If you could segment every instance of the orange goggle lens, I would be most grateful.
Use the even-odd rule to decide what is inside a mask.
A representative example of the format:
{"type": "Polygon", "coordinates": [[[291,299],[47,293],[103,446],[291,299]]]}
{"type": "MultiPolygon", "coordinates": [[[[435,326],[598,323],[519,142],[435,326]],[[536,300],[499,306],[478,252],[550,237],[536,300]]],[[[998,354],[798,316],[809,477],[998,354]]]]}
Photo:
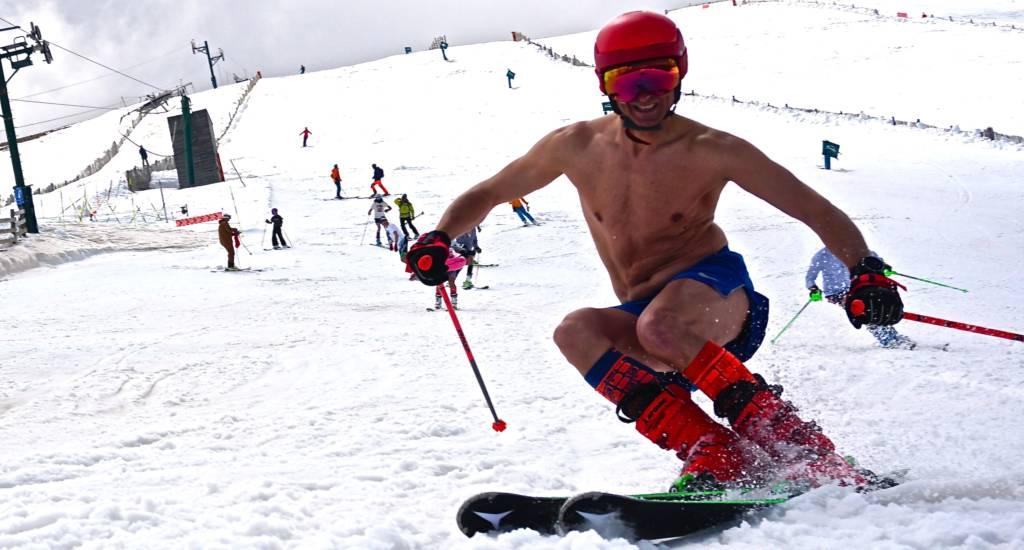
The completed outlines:
{"type": "Polygon", "coordinates": [[[610,69],[603,74],[603,79],[605,91],[609,96],[615,96],[619,100],[625,102],[633,101],[643,93],[649,93],[659,95],[672,91],[680,83],[680,75],[678,66],[674,60],[665,60],[664,62],[627,65],[610,69]]]}

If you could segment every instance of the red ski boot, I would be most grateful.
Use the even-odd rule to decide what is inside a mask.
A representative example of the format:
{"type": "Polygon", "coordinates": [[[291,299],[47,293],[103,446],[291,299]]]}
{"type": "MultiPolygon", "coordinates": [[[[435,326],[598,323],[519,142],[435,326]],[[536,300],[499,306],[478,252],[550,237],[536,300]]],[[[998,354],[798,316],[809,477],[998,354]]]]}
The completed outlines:
{"type": "Polygon", "coordinates": [[[756,443],[785,468],[787,478],[803,478],[815,486],[837,480],[840,484],[867,485],[869,480],[835,452],[835,446],[815,423],[805,421],[798,417],[796,407],[781,399],[782,386],[769,386],[760,375],[753,375],[735,356],[709,341],[683,374],[714,400],[715,415],[728,419],[734,430],[742,437],[756,443]]]}
{"type": "Polygon", "coordinates": [[[743,441],[737,434],[712,419],[693,402],[689,391],[678,385],[661,386],[652,383],[638,386],[623,398],[619,406],[619,417],[626,422],[636,421],[636,430],[664,449],[675,451],[685,463],[680,476],[691,481],[685,490],[696,490],[692,481],[697,480],[700,489],[721,488],[727,486],[754,486],[772,476],[771,459],[757,446],[743,441]]]}

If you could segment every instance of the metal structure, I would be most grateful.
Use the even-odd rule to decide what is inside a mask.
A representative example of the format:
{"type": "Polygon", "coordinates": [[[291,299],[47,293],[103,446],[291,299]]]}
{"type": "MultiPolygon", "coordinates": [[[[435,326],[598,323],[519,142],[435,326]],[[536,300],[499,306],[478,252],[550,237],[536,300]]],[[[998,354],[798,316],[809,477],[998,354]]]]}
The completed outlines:
{"type": "MultiPolygon", "coordinates": [[[[29,233],[39,233],[32,198],[31,187],[25,185],[20,158],[7,85],[10,79],[21,69],[33,65],[31,54],[36,53],[42,54],[47,64],[52,63],[53,59],[48,42],[43,40],[40,28],[31,22],[28,36],[17,36],[10,45],[0,46],[0,108],[3,118],[15,181],[15,194],[17,205],[25,211],[27,229],[29,233]],[[13,70],[9,78],[5,76],[2,61],[5,59],[9,61],[13,70]]],[[[1,28],[0,32],[24,29],[16,26],[1,28]]]]}
{"type": "Polygon", "coordinates": [[[216,62],[224,60],[224,53],[222,49],[218,49],[219,53],[215,56],[211,56],[208,41],[203,41],[203,46],[199,47],[196,46],[195,40],[192,40],[191,45],[193,54],[200,52],[205,54],[207,58],[210,72],[212,85],[215,90],[218,87],[216,78],[214,72],[213,67],[216,62]]]}

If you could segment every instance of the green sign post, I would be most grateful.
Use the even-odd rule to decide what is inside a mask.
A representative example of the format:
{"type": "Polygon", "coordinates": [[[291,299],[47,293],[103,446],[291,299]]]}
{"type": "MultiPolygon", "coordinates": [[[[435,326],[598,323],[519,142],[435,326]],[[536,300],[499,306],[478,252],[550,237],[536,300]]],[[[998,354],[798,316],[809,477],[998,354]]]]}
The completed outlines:
{"type": "Polygon", "coordinates": [[[515,77],[515,73],[509,69],[506,74],[508,81],[508,85],[511,90],[512,87],[512,81],[515,77]]]}
{"type": "Polygon", "coordinates": [[[191,119],[190,100],[186,95],[182,95],[182,114],[184,138],[184,151],[188,180],[188,187],[195,187],[195,172],[193,160],[191,119]]]}
{"type": "Polygon", "coordinates": [[[822,146],[822,153],[824,157],[824,165],[825,169],[830,169],[830,162],[831,158],[838,158],[839,155],[840,145],[823,139],[822,146]]]}
{"type": "Polygon", "coordinates": [[[448,48],[448,44],[446,41],[442,41],[439,45],[440,48],[442,52],[443,57],[445,61],[449,61],[446,55],[446,49],[448,48]]]}

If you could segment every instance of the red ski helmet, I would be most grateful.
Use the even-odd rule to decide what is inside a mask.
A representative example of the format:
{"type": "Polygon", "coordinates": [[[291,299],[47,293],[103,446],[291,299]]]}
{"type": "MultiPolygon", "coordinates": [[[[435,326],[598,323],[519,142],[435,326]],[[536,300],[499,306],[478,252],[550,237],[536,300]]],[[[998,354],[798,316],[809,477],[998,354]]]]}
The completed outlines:
{"type": "Polygon", "coordinates": [[[633,11],[621,15],[606,24],[598,33],[594,48],[596,71],[602,93],[607,94],[604,83],[603,73],[609,69],[621,65],[654,59],[669,58],[674,59],[679,67],[680,79],[684,78],[687,71],[687,51],[680,31],[672,20],[661,14],[648,11],[633,11]]]}

